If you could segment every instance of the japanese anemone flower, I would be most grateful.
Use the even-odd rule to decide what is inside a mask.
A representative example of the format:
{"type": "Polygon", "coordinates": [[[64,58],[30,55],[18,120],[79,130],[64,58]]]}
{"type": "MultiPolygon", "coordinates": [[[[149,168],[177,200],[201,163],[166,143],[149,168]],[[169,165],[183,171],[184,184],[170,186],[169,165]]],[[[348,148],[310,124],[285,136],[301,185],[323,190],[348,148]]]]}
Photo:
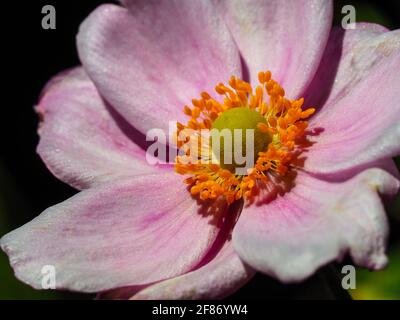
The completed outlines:
{"type": "Polygon", "coordinates": [[[300,281],[311,275],[320,267],[349,253],[355,264],[375,270],[386,266],[385,245],[388,233],[388,226],[381,198],[394,196],[399,188],[398,173],[391,158],[400,152],[400,33],[374,24],[356,24],[355,29],[332,28],[332,5],[330,1],[217,0],[213,1],[125,0],[122,5],[100,5],[82,24],[76,40],[82,66],[62,73],[51,80],[44,90],[37,107],[42,119],[38,152],[49,169],[56,177],[82,191],[71,198],[46,210],[32,221],[4,236],[0,243],[19,279],[35,288],[41,288],[42,266],[55,266],[57,288],[86,292],[111,292],[111,297],[154,298],[221,298],[233,292],[248,281],[258,270],[286,283],[300,281]],[[262,144],[256,146],[257,162],[247,175],[235,175],[226,164],[182,164],[177,156],[176,164],[150,165],[146,160],[145,135],[151,128],[167,130],[169,120],[178,120],[178,132],[186,128],[197,129],[249,127],[259,133],[262,144]],[[228,113],[234,120],[223,120],[228,113]]]}

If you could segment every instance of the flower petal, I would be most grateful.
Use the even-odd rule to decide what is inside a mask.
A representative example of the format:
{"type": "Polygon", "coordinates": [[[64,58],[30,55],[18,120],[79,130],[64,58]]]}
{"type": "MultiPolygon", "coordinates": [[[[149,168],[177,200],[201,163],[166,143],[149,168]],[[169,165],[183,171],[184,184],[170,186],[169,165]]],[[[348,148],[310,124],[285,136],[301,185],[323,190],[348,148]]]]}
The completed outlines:
{"type": "Polygon", "coordinates": [[[37,109],[42,118],[42,122],[39,129],[40,139],[37,151],[52,173],[60,179],[79,189],[83,189],[101,182],[124,176],[154,172],[157,168],[146,163],[145,151],[138,145],[144,138],[127,125],[111,108],[107,107],[83,69],[79,67],[65,72],[53,78],[45,88],[37,109]]]}
{"type": "Polygon", "coordinates": [[[125,286],[141,285],[180,275],[194,268],[207,253],[217,237],[226,207],[217,202],[212,206],[200,206],[195,199],[191,198],[180,176],[173,173],[138,176],[107,183],[83,191],[66,201],[44,211],[41,215],[25,225],[4,236],[0,241],[2,249],[9,255],[11,264],[18,278],[35,288],[41,288],[42,275],[41,271],[44,265],[54,265],[56,272],[56,288],[89,292],[97,292],[125,286]]]}
{"type": "Polygon", "coordinates": [[[228,219],[225,220],[224,227],[215,243],[213,247],[198,268],[190,272],[180,276],[162,281],[147,287],[140,291],[131,298],[137,300],[142,299],[155,300],[160,299],[164,300],[167,299],[171,300],[182,299],[186,300],[190,299],[194,300],[203,299],[218,299],[226,297],[234,292],[250,280],[256,271],[244,264],[234,250],[231,241],[231,231],[243,206],[235,206],[234,204],[229,212],[228,219]]]}
{"type": "Polygon", "coordinates": [[[332,35],[319,71],[311,86],[309,95],[308,102],[322,105],[321,109],[310,122],[310,129],[317,129],[321,132],[314,138],[315,143],[309,150],[305,164],[305,169],[315,174],[334,175],[343,175],[347,172],[356,169],[360,170],[370,167],[372,163],[385,158],[393,157],[400,154],[400,98],[399,93],[400,83],[400,30],[388,32],[373,25],[363,24],[356,29],[343,31],[336,29],[332,35]]]}
{"type": "Polygon", "coordinates": [[[321,266],[331,261],[341,259],[348,251],[356,264],[373,269],[379,269],[385,266],[387,259],[385,255],[385,244],[388,231],[386,216],[379,195],[394,195],[400,187],[399,181],[385,171],[378,169],[370,169],[343,183],[332,183],[316,179],[304,173],[298,174],[294,188],[282,196],[275,199],[269,203],[259,207],[254,205],[245,208],[233,232],[233,243],[236,251],[244,261],[254,268],[277,278],[284,282],[300,281],[309,276],[321,266]]]}
{"type": "Polygon", "coordinates": [[[113,5],[104,5],[97,8],[82,24],[78,36],[78,50],[83,65],[103,96],[136,128],[144,133],[153,128],[168,129],[168,121],[183,121],[187,119],[182,110],[185,104],[189,104],[192,98],[198,97],[202,91],[212,90],[217,83],[227,80],[233,74],[240,76],[241,70],[239,54],[230,34],[221,18],[216,14],[213,6],[207,1],[128,1],[129,11],[125,8],[113,5]]]}
{"type": "Polygon", "coordinates": [[[216,257],[207,264],[200,268],[178,277],[162,281],[146,288],[135,295],[130,299],[139,300],[166,300],[164,299],[173,300],[182,299],[186,300],[213,299],[218,299],[223,298],[231,294],[250,280],[254,274],[254,270],[244,264],[237,254],[236,254],[229,240],[216,257]]]}
{"type": "Polygon", "coordinates": [[[300,95],[312,78],[317,68],[328,38],[332,22],[332,1],[308,0],[285,1],[267,0],[215,0],[238,46],[242,56],[247,66],[251,82],[257,82],[257,74],[261,71],[271,70],[273,76],[284,88],[289,97],[294,98],[300,95]]]}
{"type": "Polygon", "coordinates": [[[370,23],[356,23],[356,29],[346,29],[336,26],[332,29],[319,67],[312,82],[305,93],[305,97],[306,103],[321,109],[326,105],[330,105],[334,104],[351,92],[352,87],[368,76],[369,69],[368,64],[374,65],[381,59],[381,55],[377,55],[375,50],[367,51],[366,43],[387,32],[388,30],[382,26],[370,23]],[[353,65],[352,61],[357,63],[353,65]]]}

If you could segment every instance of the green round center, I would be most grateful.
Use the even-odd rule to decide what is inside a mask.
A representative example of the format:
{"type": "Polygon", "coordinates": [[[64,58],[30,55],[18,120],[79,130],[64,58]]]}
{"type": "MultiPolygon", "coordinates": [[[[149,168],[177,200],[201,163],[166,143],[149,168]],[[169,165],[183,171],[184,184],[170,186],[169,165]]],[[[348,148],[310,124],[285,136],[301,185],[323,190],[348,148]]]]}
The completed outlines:
{"type": "Polygon", "coordinates": [[[232,108],[222,113],[213,123],[212,129],[217,129],[219,133],[219,143],[213,143],[214,135],[212,141],[211,139],[212,150],[215,156],[219,155],[220,165],[223,168],[235,172],[235,168],[242,168],[250,165],[248,159],[253,159],[254,162],[257,161],[258,153],[266,150],[267,146],[271,142],[271,138],[269,134],[261,132],[257,127],[257,123],[267,123],[265,118],[259,113],[246,107],[242,107],[238,108],[232,108]],[[230,134],[230,139],[232,139],[231,148],[225,150],[225,139],[228,137],[222,133],[230,134]],[[225,152],[230,152],[232,161],[225,161],[225,152]],[[251,146],[252,156],[245,151],[251,146]],[[238,160],[244,157],[246,158],[246,162],[238,161],[238,160]],[[246,129],[250,129],[254,130],[246,134],[246,129]],[[254,141],[246,141],[249,137],[254,141]],[[234,129],[240,129],[238,131],[234,129]]]}

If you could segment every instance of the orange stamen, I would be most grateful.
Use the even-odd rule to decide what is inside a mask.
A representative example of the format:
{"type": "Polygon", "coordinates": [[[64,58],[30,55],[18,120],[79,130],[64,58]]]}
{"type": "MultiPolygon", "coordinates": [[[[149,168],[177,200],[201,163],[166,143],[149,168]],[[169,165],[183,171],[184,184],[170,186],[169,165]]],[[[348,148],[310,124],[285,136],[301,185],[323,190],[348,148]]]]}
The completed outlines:
{"type": "MultiPolygon", "coordinates": [[[[222,168],[219,164],[201,161],[200,157],[192,163],[184,163],[181,156],[176,157],[175,169],[177,173],[191,176],[184,181],[191,186],[190,191],[192,195],[198,195],[201,200],[214,199],[223,196],[229,204],[242,198],[252,198],[253,190],[259,182],[270,182],[272,175],[284,176],[290,170],[295,168],[295,159],[301,147],[298,141],[305,133],[308,123],[304,120],[315,112],[315,108],[301,109],[305,99],[290,100],[285,97],[285,92],[278,82],[272,79],[270,71],[258,73],[258,83],[254,91],[249,83],[232,76],[228,86],[220,82],[215,88],[216,93],[222,97],[223,104],[206,92],[202,92],[200,99],[192,99],[193,107],[184,106],[184,113],[191,118],[186,125],[178,123],[177,128],[178,134],[185,129],[191,129],[199,131],[201,129],[210,129],[220,114],[229,109],[239,107],[247,107],[260,113],[266,119],[266,123],[260,123],[256,126],[260,131],[271,136],[273,140],[264,151],[259,153],[254,167],[250,169],[247,175],[238,175],[222,168]]],[[[210,151],[199,147],[198,150],[201,156],[209,157],[210,151]]],[[[190,137],[190,141],[197,143],[202,139],[197,134],[196,137],[190,137]]],[[[178,147],[182,146],[186,141],[178,141],[178,147]]]]}

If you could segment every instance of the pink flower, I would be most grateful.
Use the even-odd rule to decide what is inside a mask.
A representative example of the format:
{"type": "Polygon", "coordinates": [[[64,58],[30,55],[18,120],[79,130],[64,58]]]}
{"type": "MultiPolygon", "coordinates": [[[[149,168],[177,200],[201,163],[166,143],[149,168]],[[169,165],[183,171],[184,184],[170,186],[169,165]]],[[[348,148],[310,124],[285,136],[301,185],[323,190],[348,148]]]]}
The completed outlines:
{"type": "Polygon", "coordinates": [[[4,236],[0,243],[19,279],[35,288],[41,289],[43,265],[55,266],[57,288],[88,292],[112,291],[112,297],[157,298],[216,298],[228,295],[248,281],[257,270],[287,282],[301,281],[326,264],[349,254],[357,265],[378,270],[386,265],[385,244],[389,229],[380,196],[394,196],[399,188],[398,173],[391,158],[400,154],[400,30],[391,31],[374,24],[357,24],[356,29],[331,28],[332,6],[329,1],[280,1],[266,0],[176,1],[124,0],[123,6],[105,5],[98,7],[82,24],[77,39],[82,66],[57,75],[45,88],[37,109],[44,119],[41,125],[38,152],[52,173],[61,180],[82,191],[73,197],[46,210],[34,220],[4,236]],[[304,153],[305,163],[295,171],[297,175],[290,190],[267,201],[250,204],[242,208],[238,200],[229,205],[222,199],[203,201],[189,193],[181,175],[175,173],[172,166],[151,166],[146,162],[144,135],[151,128],[167,129],[168,120],[188,121],[181,108],[204,91],[211,92],[214,86],[235,76],[256,85],[258,72],[269,69],[291,99],[305,98],[305,104],[318,109],[308,124],[308,137],[312,144],[304,153]]]}

